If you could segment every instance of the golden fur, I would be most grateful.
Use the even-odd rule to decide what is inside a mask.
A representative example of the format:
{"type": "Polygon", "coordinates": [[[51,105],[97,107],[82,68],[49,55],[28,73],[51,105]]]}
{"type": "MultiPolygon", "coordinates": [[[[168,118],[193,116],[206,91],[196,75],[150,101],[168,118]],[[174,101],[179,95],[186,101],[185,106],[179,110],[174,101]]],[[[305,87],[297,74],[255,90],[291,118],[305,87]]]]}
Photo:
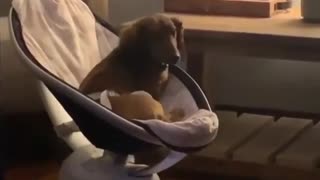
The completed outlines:
{"type": "Polygon", "coordinates": [[[110,98],[111,105],[116,108],[111,109],[118,114],[127,118],[151,119],[155,118],[170,121],[167,119],[177,119],[172,116],[182,116],[182,111],[175,111],[174,115],[165,115],[161,104],[158,102],[167,83],[169,75],[168,68],[168,64],[175,64],[179,60],[184,48],[182,22],[175,18],[171,18],[160,15],[154,15],[139,19],[121,32],[119,46],[114,49],[109,55],[92,69],[80,85],[80,91],[86,94],[103,91],[107,89],[115,91],[122,96],[110,98]],[[153,97],[134,94],[129,94],[136,91],[146,91],[153,97]]]}

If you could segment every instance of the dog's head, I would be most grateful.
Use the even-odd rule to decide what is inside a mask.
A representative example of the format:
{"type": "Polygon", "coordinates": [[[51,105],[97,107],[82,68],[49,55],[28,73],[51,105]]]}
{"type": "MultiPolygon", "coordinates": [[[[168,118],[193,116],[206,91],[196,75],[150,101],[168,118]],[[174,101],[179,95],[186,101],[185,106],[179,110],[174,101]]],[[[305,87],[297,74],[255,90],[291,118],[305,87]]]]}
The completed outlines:
{"type": "Polygon", "coordinates": [[[176,64],[181,58],[181,50],[183,46],[184,41],[183,26],[182,22],[176,18],[170,18],[165,16],[159,15],[154,15],[139,19],[131,25],[124,29],[121,34],[120,46],[125,46],[129,47],[146,54],[150,57],[151,62],[161,64],[159,65],[176,64]]]}

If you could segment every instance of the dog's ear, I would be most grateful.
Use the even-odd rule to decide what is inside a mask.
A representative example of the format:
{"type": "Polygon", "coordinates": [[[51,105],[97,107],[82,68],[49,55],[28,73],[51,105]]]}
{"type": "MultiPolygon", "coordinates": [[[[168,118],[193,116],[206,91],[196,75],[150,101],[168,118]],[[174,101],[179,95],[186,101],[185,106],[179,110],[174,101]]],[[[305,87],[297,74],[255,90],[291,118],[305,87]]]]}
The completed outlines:
{"type": "Polygon", "coordinates": [[[144,23],[139,21],[140,22],[135,22],[123,28],[120,32],[120,46],[124,47],[133,48],[139,46],[140,49],[142,45],[144,40],[144,35],[146,30],[144,23]],[[139,44],[141,45],[138,45],[139,44]]]}
{"type": "Polygon", "coordinates": [[[132,24],[130,25],[129,25],[121,29],[120,34],[120,46],[125,47],[131,47],[132,43],[134,43],[136,41],[137,35],[137,28],[132,24]]]}
{"type": "Polygon", "coordinates": [[[176,29],[177,45],[179,50],[182,50],[184,47],[184,30],[182,21],[177,18],[173,17],[171,19],[176,28],[176,29]]]}
{"type": "Polygon", "coordinates": [[[187,55],[184,39],[184,31],[183,22],[177,18],[173,17],[172,16],[171,20],[175,26],[176,28],[177,47],[179,50],[181,54],[181,59],[184,61],[186,61],[187,57],[187,55]]]}

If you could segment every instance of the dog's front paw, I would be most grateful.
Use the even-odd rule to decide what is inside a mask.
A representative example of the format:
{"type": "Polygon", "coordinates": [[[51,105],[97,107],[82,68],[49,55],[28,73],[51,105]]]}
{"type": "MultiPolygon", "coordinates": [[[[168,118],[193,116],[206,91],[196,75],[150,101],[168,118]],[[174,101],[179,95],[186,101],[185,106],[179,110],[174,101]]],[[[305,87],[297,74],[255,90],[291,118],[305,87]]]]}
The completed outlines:
{"type": "Polygon", "coordinates": [[[160,115],[158,115],[157,118],[158,119],[168,123],[172,122],[171,121],[170,116],[162,114],[160,115]]]}
{"type": "Polygon", "coordinates": [[[183,119],[185,117],[185,113],[183,109],[177,108],[175,110],[174,108],[171,112],[170,110],[170,121],[173,122],[179,121],[183,119]]]}

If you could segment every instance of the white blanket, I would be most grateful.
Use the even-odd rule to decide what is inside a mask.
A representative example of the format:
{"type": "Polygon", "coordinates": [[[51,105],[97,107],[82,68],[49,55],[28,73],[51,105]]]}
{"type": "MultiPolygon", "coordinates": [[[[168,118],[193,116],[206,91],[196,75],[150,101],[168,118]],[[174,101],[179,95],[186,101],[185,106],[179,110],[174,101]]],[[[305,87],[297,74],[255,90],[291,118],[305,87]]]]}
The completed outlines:
{"type": "MultiPolygon", "coordinates": [[[[12,4],[17,12],[22,24],[23,37],[29,50],[41,65],[60,78],[71,85],[77,88],[88,72],[118,44],[118,37],[102,27],[101,25],[97,24],[93,15],[85,3],[80,0],[13,0],[12,4]]],[[[157,120],[139,121],[149,127],[158,138],[170,145],[178,147],[196,147],[206,145],[214,139],[217,133],[218,125],[218,120],[216,115],[212,112],[204,110],[199,110],[188,89],[174,76],[170,76],[170,82],[166,91],[165,96],[161,101],[164,107],[164,109],[168,111],[175,107],[183,108],[188,113],[185,121],[174,123],[167,123],[157,120]]],[[[101,93],[101,103],[107,102],[101,93]]]]}
{"type": "Polygon", "coordinates": [[[94,17],[87,5],[80,0],[13,0],[12,4],[19,16],[22,24],[23,36],[28,48],[33,55],[44,67],[54,74],[75,87],[78,87],[80,83],[91,69],[117,45],[118,38],[114,35],[100,26],[96,24],[94,17]]]}

